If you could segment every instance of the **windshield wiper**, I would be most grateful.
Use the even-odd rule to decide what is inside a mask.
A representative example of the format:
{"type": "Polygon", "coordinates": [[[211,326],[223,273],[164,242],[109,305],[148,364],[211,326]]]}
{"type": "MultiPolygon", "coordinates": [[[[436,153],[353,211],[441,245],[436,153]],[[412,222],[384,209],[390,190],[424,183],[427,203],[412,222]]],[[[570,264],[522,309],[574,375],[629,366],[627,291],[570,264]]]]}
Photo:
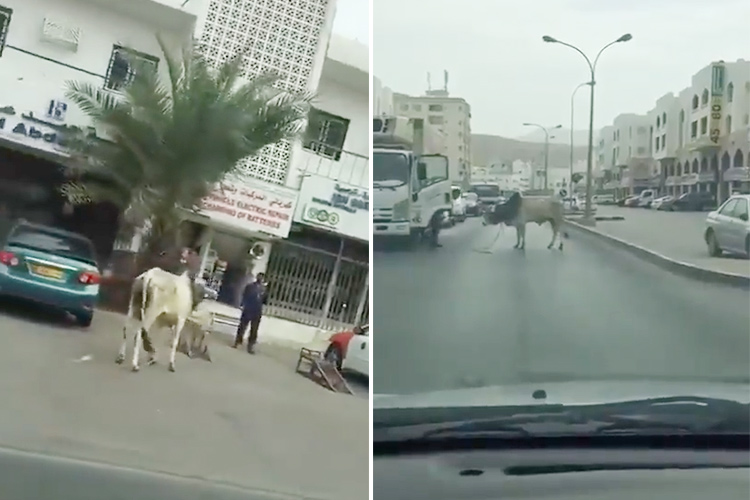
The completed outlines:
{"type": "Polygon", "coordinates": [[[682,397],[655,399],[609,404],[572,407],[539,405],[536,409],[524,409],[525,413],[508,414],[501,408],[498,412],[507,414],[498,417],[434,423],[388,426],[384,425],[374,429],[376,439],[385,441],[446,439],[455,438],[549,437],[570,436],[637,435],[657,434],[662,435],[683,435],[736,433],[743,434],[750,432],[750,406],[733,401],[708,398],[682,397]]]}

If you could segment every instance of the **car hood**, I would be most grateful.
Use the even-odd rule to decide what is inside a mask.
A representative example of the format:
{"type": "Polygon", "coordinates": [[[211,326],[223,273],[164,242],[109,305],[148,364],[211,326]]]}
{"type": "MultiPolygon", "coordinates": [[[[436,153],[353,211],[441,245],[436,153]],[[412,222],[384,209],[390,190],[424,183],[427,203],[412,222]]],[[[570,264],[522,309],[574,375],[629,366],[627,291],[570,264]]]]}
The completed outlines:
{"type": "Polygon", "coordinates": [[[519,406],[539,404],[583,405],[612,403],[624,401],[680,396],[690,396],[731,400],[746,404],[750,403],[750,383],[699,382],[681,382],[640,380],[636,381],[557,382],[549,383],[543,382],[447,390],[400,395],[384,394],[375,394],[373,400],[374,411],[379,409],[447,407],[498,406],[519,406]],[[536,399],[531,395],[540,389],[546,391],[546,399],[536,399]]]}

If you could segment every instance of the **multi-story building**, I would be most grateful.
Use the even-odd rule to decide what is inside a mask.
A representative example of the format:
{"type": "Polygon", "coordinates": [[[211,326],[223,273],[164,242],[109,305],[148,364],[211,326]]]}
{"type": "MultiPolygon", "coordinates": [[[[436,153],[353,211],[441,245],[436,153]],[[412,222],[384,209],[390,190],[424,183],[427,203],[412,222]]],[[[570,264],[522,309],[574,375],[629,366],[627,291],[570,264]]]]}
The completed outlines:
{"type": "Polygon", "coordinates": [[[392,90],[383,84],[381,80],[374,76],[373,75],[372,80],[373,112],[373,116],[388,115],[393,115],[395,110],[393,104],[393,94],[392,90]]]}
{"type": "Polygon", "coordinates": [[[111,252],[119,215],[113,206],[66,207],[56,188],[64,181],[65,148],[60,144],[67,127],[89,128],[92,121],[65,97],[65,83],[72,79],[118,94],[142,64],[154,67],[165,77],[167,72],[156,36],[157,32],[171,49],[180,49],[198,38],[204,55],[213,62],[225,61],[239,52],[245,53],[244,77],[250,78],[265,72],[276,72],[284,89],[317,94],[305,137],[272,145],[240,163],[240,176],[227,180],[235,206],[251,207],[241,218],[215,204],[187,217],[193,246],[201,249],[203,277],[226,288],[253,259],[253,272],[264,271],[275,276],[276,288],[270,289],[270,310],[322,321],[351,323],[366,308],[367,238],[366,192],[369,164],[369,74],[366,47],[330,40],[336,0],[127,0],[0,0],[0,169],[0,201],[23,207],[25,217],[90,233],[105,258],[111,252]],[[325,211],[330,228],[317,227],[297,211],[302,195],[322,200],[331,199],[344,211],[336,217],[333,209],[325,211]],[[288,293],[291,284],[308,294],[305,305],[288,293]],[[357,187],[358,192],[330,193],[337,185],[357,187]],[[295,267],[285,267],[293,245],[295,267]],[[331,182],[306,182],[314,175],[331,182]]]}
{"type": "MultiPolygon", "coordinates": [[[[610,135],[622,137],[622,127],[605,127],[599,138],[599,164],[606,168],[618,169],[610,177],[614,179],[620,178],[621,194],[629,194],[648,187],[657,188],[666,194],[678,195],[693,191],[711,191],[721,203],[732,191],[750,189],[750,169],[748,163],[750,137],[750,61],[740,60],[731,63],[715,62],[703,68],[692,77],[690,86],[676,94],[670,93],[658,99],[653,109],[647,113],[647,157],[641,157],[639,152],[644,146],[639,135],[635,160],[625,163],[622,141],[610,140],[610,135]],[[658,169],[658,177],[647,178],[646,171],[655,167],[648,159],[653,159],[658,169]]],[[[633,145],[629,144],[629,152],[633,152],[633,145]]]]}
{"type": "Polygon", "coordinates": [[[397,93],[393,93],[393,103],[395,111],[398,115],[413,118],[422,118],[441,129],[446,137],[446,155],[449,161],[451,181],[467,188],[471,181],[471,108],[465,99],[458,97],[451,97],[446,89],[441,90],[428,90],[424,96],[411,96],[397,93]]]}
{"type": "Polygon", "coordinates": [[[103,203],[74,207],[65,204],[57,189],[64,180],[65,165],[69,156],[62,144],[67,127],[87,128],[92,125],[90,119],[66,98],[66,81],[88,84],[116,95],[132,76],[128,61],[134,57],[147,66],[156,67],[164,76],[167,68],[159,63],[160,49],[156,36],[158,32],[169,48],[177,50],[190,43],[196,24],[196,15],[153,0],[136,0],[125,2],[94,0],[0,0],[0,134],[0,203],[17,215],[39,222],[79,231],[92,238],[101,258],[109,257],[117,230],[118,210],[112,204],[103,203]]]}

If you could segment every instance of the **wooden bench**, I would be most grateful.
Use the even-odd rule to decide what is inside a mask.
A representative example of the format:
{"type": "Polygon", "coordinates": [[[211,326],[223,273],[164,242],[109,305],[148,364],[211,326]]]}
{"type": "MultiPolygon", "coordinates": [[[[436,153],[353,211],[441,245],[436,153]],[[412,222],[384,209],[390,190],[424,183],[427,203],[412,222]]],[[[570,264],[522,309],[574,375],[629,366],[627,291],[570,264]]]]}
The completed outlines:
{"type": "Polygon", "coordinates": [[[322,351],[305,348],[300,349],[298,361],[295,370],[298,373],[306,371],[309,378],[330,390],[351,395],[353,392],[339,371],[334,364],[324,359],[322,351]],[[307,364],[307,368],[303,370],[302,364],[307,364]]]}

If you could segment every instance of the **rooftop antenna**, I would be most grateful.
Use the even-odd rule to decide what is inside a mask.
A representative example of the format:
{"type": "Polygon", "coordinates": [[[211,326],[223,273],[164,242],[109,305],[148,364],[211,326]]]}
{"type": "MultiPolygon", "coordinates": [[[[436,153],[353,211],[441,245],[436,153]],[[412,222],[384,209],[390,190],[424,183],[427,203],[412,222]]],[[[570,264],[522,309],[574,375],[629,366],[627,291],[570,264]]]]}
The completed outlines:
{"type": "Polygon", "coordinates": [[[449,75],[447,70],[444,70],[444,90],[447,94],[448,90],[448,87],[449,75]]]}
{"type": "Polygon", "coordinates": [[[431,76],[429,72],[427,72],[427,90],[430,91],[432,90],[431,85],[431,76]]]}

